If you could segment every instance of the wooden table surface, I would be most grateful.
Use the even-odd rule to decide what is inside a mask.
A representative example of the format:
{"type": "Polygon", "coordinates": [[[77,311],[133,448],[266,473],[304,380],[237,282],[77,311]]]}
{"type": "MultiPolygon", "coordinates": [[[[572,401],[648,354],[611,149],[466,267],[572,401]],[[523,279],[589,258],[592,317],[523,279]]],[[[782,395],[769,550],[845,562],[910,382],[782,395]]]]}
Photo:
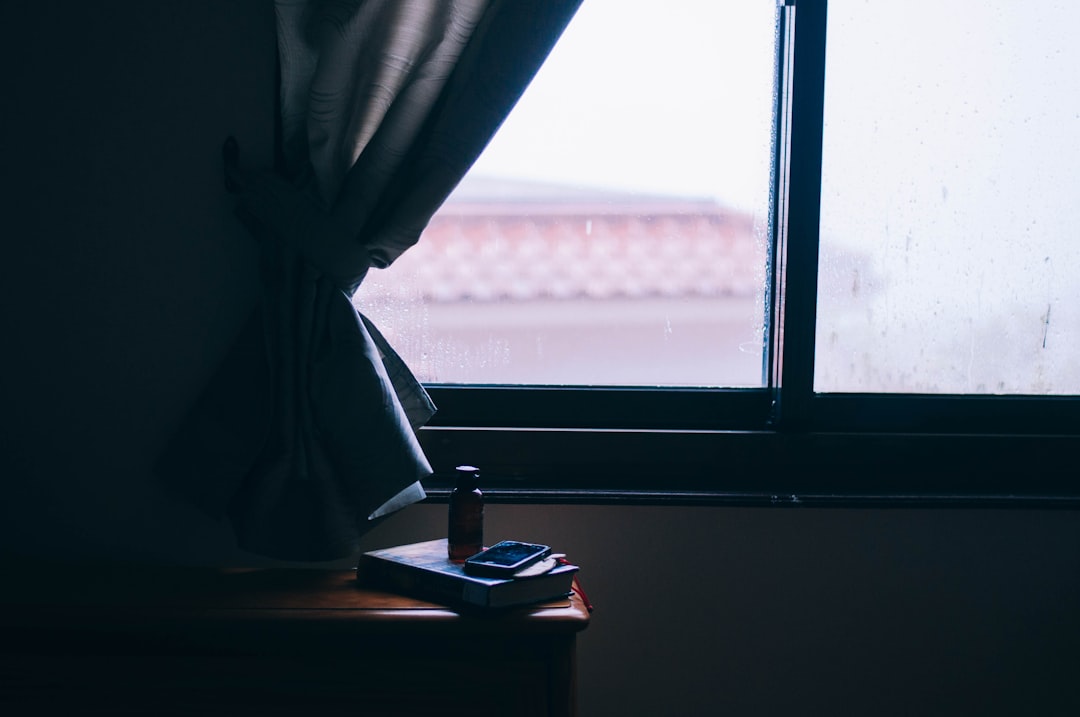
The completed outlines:
{"type": "Polygon", "coordinates": [[[291,620],[347,622],[371,631],[381,626],[394,631],[413,629],[430,631],[574,633],[586,628],[590,612],[576,593],[565,599],[493,613],[458,612],[442,605],[358,586],[354,570],[170,567],[140,564],[35,562],[9,559],[0,600],[8,619],[0,618],[0,624],[12,621],[24,625],[34,614],[47,615],[50,622],[94,614],[116,613],[115,618],[197,614],[200,619],[225,619],[250,621],[291,620]]]}

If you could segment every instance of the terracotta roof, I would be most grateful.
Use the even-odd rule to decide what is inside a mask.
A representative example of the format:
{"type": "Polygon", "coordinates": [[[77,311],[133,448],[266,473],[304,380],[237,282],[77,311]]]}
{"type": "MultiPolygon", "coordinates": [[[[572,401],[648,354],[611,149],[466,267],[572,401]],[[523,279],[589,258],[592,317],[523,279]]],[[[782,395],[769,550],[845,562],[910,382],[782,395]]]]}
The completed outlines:
{"type": "Polygon", "coordinates": [[[441,216],[451,216],[481,214],[519,214],[524,211],[530,214],[625,214],[629,212],[638,214],[712,212],[719,207],[713,199],[654,194],[555,183],[468,176],[454,191],[440,211],[441,216]]]}
{"type": "Polygon", "coordinates": [[[364,295],[370,298],[418,297],[435,302],[591,298],[622,298],[756,295],[764,279],[765,235],[758,236],[751,216],[725,208],[711,200],[643,195],[531,183],[475,181],[462,185],[430,223],[419,243],[401,256],[389,270],[372,272],[365,282],[364,295]]]}

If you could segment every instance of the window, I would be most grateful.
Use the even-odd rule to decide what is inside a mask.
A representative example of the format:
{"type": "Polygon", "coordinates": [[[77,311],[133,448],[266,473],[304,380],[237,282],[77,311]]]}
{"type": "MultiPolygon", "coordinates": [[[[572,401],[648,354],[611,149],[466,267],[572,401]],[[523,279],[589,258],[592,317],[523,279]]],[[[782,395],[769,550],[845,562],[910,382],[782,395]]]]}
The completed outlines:
{"type": "Polygon", "coordinates": [[[456,192],[430,224],[421,241],[385,272],[375,272],[361,288],[360,301],[423,381],[445,384],[720,386],[763,387],[764,288],[769,239],[775,23],[775,8],[766,3],[680,0],[658,12],[654,3],[591,0],[583,4],[522,100],[456,192]],[[741,70],[718,78],[715,68],[735,66],[741,70]]]}
{"type": "Polygon", "coordinates": [[[1080,15],[1071,3],[1047,1],[1019,4],[1005,0],[981,1],[976,12],[958,2],[861,3],[833,0],[828,30],[822,170],[821,237],[815,390],[833,392],[1069,395],[1080,393],[1079,314],[1070,297],[1080,294],[1080,281],[1068,267],[1080,267],[1080,244],[1074,240],[1080,209],[1073,198],[1080,183],[1080,155],[1076,139],[1080,124],[1080,96],[1075,91],[1080,55],[1071,30],[1080,15]]]}
{"type": "Polygon", "coordinates": [[[493,499],[802,503],[857,501],[1076,501],[1080,488],[1047,466],[1062,465],[1078,449],[1078,321],[1068,300],[1080,260],[1072,238],[1080,160],[1071,138],[1080,134],[1080,110],[1072,90],[1078,58],[1066,31],[1080,13],[1064,2],[983,2],[976,11],[957,0],[884,5],[854,0],[720,3],[613,3],[614,19],[600,19],[605,3],[588,0],[560,45],[569,51],[584,37],[610,65],[594,76],[576,56],[570,66],[591,82],[593,95],[553,100],[560,59],[555,53],[520,105],[573,102],[561,121],[522,130],[513,116],[424,239],[380,277],[370,277],[357,297],[427,383],[441,411],[421,437],[437,471],[465,461],[483,466],[493,499]],[[485,182],[501,165],[496,153],[515,131],[534,138],[530,162],[571,166],[555,152],[613,89],[624,92],[594,150],[658,101],[668,113],[616,155],[573,170],[573,185],[558,176],[485,182]],[[745,42],[733,57],[711,58],[694,52],[738,45],[711,34],[725,31],[745,42]],[[653,179],[677,178],[670,186],[635,184],[634,165],[652,167],[653,179]],[[685,74],[692,85],[660,103],[660,96],[685,74]],[[694,184],[696,173],[732,164],[733,178],[707,172],[694,184]],[[679,51],[665,51],[660,37],[670,31],[679,51]],[[716,96],[722,113],[708,120],[709,99],[716,96]],[[650,25],[635,31],[635,11],[650,25]]]}

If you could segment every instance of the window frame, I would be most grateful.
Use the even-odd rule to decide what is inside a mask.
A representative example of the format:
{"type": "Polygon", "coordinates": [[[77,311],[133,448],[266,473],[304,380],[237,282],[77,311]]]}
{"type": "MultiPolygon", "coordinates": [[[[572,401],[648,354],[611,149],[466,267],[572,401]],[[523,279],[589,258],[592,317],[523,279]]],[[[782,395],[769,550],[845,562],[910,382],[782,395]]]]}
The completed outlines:
{"type": "Polygon", "coordinates": [[[1080,507],[1080,483],[1067,468],[1080,450],[1080,397],[815,393],[813,388],[821,178],[827,0],[779,0],[777,30],[777,92],[772,239],[763,389],[428,385],[439,411],[419,437],[436,473],[426,484],[433,500],[446,499],[455,465],[468,462],[482,469],[486,495],[495,502],[825,506],[860,505],[971,505],[1007,507],[1080,507]]]}

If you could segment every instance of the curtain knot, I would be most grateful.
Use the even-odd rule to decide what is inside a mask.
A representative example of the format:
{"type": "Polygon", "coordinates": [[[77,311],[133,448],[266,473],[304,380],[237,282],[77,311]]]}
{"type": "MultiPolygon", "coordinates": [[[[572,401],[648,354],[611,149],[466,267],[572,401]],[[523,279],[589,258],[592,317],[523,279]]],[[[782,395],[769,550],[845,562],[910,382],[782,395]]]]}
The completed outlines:
{"type": "Polygon", "coordinates": [[[227,169],[227,177],[238,189],[238,213],[254,220],[264,229],[257,235],[272,237],[299,255],[309,264],[350,295],[361,282],[372,264],[372,255],[353,232],[344,227],[336,217],[323,209],[318,201],[270,170],[241,176],[238,169],[227,169]]]}

